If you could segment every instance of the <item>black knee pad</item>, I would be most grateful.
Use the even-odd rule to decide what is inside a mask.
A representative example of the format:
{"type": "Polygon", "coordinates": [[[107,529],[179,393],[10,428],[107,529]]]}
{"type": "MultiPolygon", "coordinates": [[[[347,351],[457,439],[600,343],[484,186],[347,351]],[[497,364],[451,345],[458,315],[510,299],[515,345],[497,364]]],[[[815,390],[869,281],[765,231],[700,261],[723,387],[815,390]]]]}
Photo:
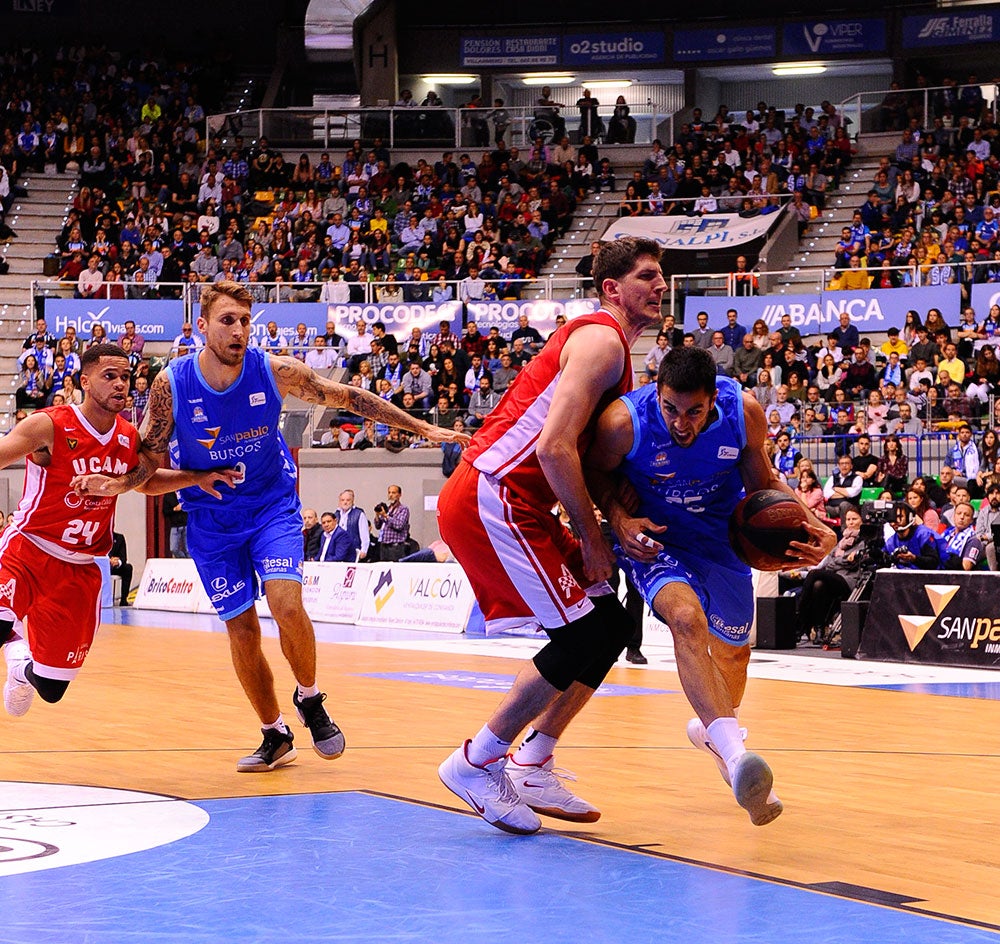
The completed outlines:
{"type": "Polygon", "coordinates": [[[533,663],[543,678],[560,691],[565,691],[575,680],[596,688],[613,665],[631,637],[633,626],[620,602],[612,595],[592,599],[594,606],[590,613],[566,625],[545,630],[551,641],[534,656],[533,663]]]}
{"type": "Polygon", "coordinates": [[[25,671],[25,675],[30,684],[35,688],[41,698],[48,703],[56,703],[62,698],[69,685],[69,681],[49,678],[37,675],[33,669],[33,663],[29,663],[25,671]]]}
{"type": "Polygon", "coordinates": [[[9,620],[0,619],[0,647],[11,639],[13,635],[13,621],[9,620]]]}
{"type": "Polygon", "coordinates": [[[593,598],[594,612],[603,623],[603,631],[591,661],[578,675],[576,680],[590,688],[597,689],[629,643],[635,631],[635,621],[614,594],[593,598]]]}

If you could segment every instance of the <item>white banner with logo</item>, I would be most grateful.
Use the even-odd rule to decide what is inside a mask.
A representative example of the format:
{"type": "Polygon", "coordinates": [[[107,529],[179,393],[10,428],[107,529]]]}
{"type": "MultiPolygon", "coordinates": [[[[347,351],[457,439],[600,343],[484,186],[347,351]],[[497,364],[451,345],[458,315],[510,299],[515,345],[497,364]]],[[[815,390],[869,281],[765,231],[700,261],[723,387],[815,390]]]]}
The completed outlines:
{"type": "Polygon", "coordinates": [[[472,589],[462,569],[458,565],[448,564],[386,563],[369,566],[371,573],[358,620],[358,625],[381,626],[446,633],[463,633],[474,601],[472,589]]]}
{"type": "Polygon", "coordinates": [[[659,216],[621,217],[612,222],[601,238],[604,242],[627,236],[644,237],[654,240],[666,249],[677,250],[702,250],[739,245],[764,236],[780,217],[781,213],[769,213],[747,218],[734,214],[709,214],[693,217],[677,215],[659,216]]]}
{"type": "Polygon", "coordinates": [[[138,609],[151,609],[193,613],[214,612],[197,573],[193,559],[147,559],[133,606],[138,609]]]}
{"type": "Polygon", "coordinates": [[[467,302],[468,322],[475,322],[480,333],[487,335],[492,327],[498,327],[501,335],[508,340],[519,325],[519,318],[523,314],[528,317],[530,327],[535,328],[545,340],[557,327],[556,318],[563,315],[569,320],[598,310],[600,305],[596,297],[565,300],[520,300],[467,302]]]}
{"type": "MultiPolygon", "coordinates": [[[[306,561],[303,566],[303,580],[302,591],[304,608],[314,622],[323,622],[353,624],[357,622],[370,577],[371,565],[306,561]]],[[[266,599],[257,600],[256,608],[259,616],[270,617],[270,612],[266,599]]]]}

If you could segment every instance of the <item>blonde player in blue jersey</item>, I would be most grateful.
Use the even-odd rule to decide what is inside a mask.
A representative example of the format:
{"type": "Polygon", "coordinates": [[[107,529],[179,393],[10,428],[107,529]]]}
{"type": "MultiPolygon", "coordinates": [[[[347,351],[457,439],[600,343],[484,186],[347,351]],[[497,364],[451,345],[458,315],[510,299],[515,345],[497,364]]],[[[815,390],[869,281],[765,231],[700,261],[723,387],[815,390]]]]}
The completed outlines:
{"type": "MultiPolygon", "coordinates": [[[[707,351],[694,347],[673,348],[662,361],[656,382],[619,398],[603,412],[586,464],[595,472],[595,494],[616,535],[620,562],[658,617],[671,628],[681,686],[697,714],[686,730],[693,744],[713,757],[740,805],[747,810],[754,825],[764,825],[780,815],[783,806],[772,790],[773,775],[763,759],[746,750],[737,715],[746,684],[753,601],[750,569],[733,553],[728,540],[728,520],[735,506],[746,493],[769,488],[795,495],[780,479],[764,451],[767,423],[761,406],[733,379],[718,375],[707,351]],[[622,507],[616,480],[608,474],[616,470],[630,483],[638,502],[636,511],[622,507]]],[[[835,534],[810,513],[808,543],[791,542],[788,567],[815,566],[834,546],[835,534]]]]}
{"type": "MultiPolygon", "coordinates": [[[[205,589],[227,629],[235,672],[262,725],[263,741],[257,750],[237,762],[238,772],[267,772],[295,759],[292,733],[282,718],[272,673],[261,648],[261,627],[254,607],[259,577],[278,628],[282,651],[298,683],[291,697],[295,712],[311,733],[315,752],[327,760],[341,755],[346,739],[327,713],[316,679],[316,650],[313,626],[303,607],[301,590],[303,555],[301,507],[296,490],[296,467],[278,428],[283,399],[288,394],[414,432],[428,440],[468,442],[469,436],[422,422],[367,391],[321,378],[301,361],[249,346],[252,296],[239,284],[224,280],[203,290],[198,327],[206,343],[196,354],[174,360],[153,382],[143,427],[143,457],[150,455],[149,477],[139,488],[147,494],[164,494],[190,482],[191,471],[221,470],[219,477],[230,488],[181,487],[179,493],[188,518],[188,548],[205,589]],[[157,469],[152,461],[165,459],[169,451],[171,469],[157,469]]],[[[123,480],[88,475],[79,490],[111,495],[125,487],[123,480]]]]}

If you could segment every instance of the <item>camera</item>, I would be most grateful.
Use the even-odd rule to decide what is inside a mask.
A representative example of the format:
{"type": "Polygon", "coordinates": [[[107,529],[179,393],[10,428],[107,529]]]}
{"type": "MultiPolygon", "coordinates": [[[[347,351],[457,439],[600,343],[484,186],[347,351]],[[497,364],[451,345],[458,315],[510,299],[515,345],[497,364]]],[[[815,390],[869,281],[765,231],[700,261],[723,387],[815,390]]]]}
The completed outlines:
{"type": "Polygon", "coordinates": [[[862,522],[860,533],[863,551],[860,560],[861,569],[872,572],[881,567],[890,566],[895,558],[887,555],[884,549],[884,528],[886,524],[895,525],[896,502],[887,500],[864,501],[860,507],[862,522]]]}
{"type": "Polygon", "coordinates": [[[374,506],[374,511],[377,513],[387,513],[388,509],[386,504],[384,502],[380,502],[374,506]]]}

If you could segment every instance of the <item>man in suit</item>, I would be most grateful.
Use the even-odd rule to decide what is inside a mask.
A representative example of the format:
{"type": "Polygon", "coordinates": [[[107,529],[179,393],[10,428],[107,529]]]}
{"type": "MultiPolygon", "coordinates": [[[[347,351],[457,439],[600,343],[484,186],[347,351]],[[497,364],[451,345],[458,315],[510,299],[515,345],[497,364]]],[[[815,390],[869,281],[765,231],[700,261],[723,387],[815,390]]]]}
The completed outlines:
{"type": "Polygon", "coordinates": [[[113,542],[109,557],[111,574],[121,577],[121,586],[119,606],[123,607],[128,605],[128,597],[131,587],[133,572],[133,566],[127,562],[127,551],[125,539],[121,533],[113,532],[113,542]]]}
{"type": "Polygon", "coordinates": [[[317,560],[322,532],[322,528],[319,522],[317,512],[313,509],[306,508],[302,510],[304,550],[304,560],[317,560]]]}
{"type": "Polygon", "coordinates": [[[344,529],[338,527],[332,512],[324,512],[320,520],[321,526],[320,545],[317,560],[324,562],[354,562],[356,558],[356,552],[350,537],[344,529]]]}

